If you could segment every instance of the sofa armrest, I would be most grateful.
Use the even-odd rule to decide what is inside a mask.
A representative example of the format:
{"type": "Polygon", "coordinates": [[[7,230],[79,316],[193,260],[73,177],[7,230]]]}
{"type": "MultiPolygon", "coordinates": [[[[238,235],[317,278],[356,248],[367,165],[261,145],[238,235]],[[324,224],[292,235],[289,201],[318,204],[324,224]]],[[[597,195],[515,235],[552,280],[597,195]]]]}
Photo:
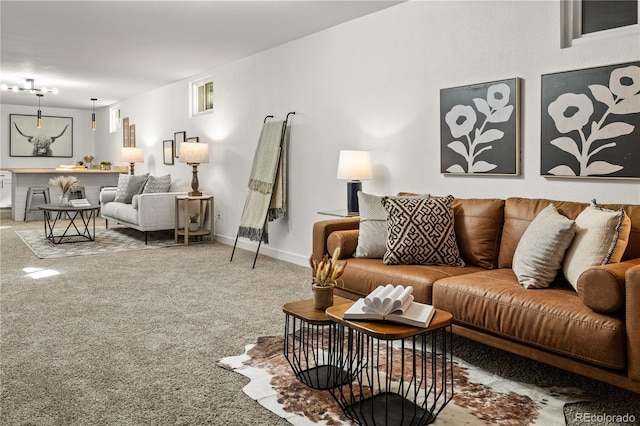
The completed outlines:
{"type": "Polygon", "coordinates": [[[104,204],[115,201],[117,191],[117,187],[105,187],[103,188],[102,188],[99,194],[99,200],[100,204],[104,204]]]}
{"type": "Polygon", "coordinates": [[[177,195],[186,195],[186,192],[168,192],[166,193],[145,193],[136,195],[137,199],[138,223],[141,228],[152,228],[169,224],[175,226],[175,200],[177,195]]]}
{"type": "Polygon", "coordinates": [[[625,274],[628,269],[640,264],[640,258],[628,261],[597,266],[589,268],[580,275],[577,282],[577,291],[582,301],[591,309],[595,312],[608,314],[623,310],[625,302],[625,274]]]}
{"type": "Polygon", "coordinates": [[[346,218],[334,219],[316,222],[313,226],[312,247],[312,255],[315,260],[320,261],[325,254],[330,254],[327,247],[327,241],[330,234],[335,231],[359,229],[360,217],[350,217],[346,218]]]}
{"type": "Polygon", "coordinates": [[[640,286],[640,259],[636,259],[639,263],[625,272],[626,301],[626,323],[627,341],[628,363],[628,374],[630,379],[640,382],[640,286]]]}

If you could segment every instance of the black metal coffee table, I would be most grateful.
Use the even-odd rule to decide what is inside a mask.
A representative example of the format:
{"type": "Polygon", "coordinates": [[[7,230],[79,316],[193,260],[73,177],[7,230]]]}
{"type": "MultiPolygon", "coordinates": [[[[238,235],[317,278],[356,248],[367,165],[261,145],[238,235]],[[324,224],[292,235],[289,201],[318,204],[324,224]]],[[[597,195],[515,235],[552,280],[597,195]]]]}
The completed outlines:
{"type": "Polygon", "coordinates": [[[38,207],[44,212],[44,217],[45,237],[54,244],[89,241],[95,241],[95,219],[99,206],[80,206],[76,207],[68,206],[62,206],[51,204],[45,204],[38,207]],[[65,220],[66,227],[61,234],[55,235],[54,230],[58,221],[65,220]],[[66,220],[70,220],[67,225],[66,220]]]}

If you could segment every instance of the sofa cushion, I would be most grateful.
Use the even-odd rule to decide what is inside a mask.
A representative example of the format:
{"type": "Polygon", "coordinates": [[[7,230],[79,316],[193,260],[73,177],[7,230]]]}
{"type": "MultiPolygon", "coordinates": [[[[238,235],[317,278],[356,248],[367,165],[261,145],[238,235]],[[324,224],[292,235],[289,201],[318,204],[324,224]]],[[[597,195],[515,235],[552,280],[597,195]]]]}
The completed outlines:
{"type": "Polygon", "coordinates": [[[468,266],[462,267],[435,265],[399,265],[391,266],[385,265],[381,259],[351,258],[348,263],[340,280],[348,284],[347,288],[336,287],[337,292],[350,298],[355,299],[366,296],[379,286],[391,283],[395,285],[413,286],[413,295],[416,302],[430,304],[432,300],[432,286],[438,279],[482,271],[485,269],[475,266],[468,266]]]}
{"type": "Polygon", "coordinates": [[[513,269],[520,283],[526,288],[547,288],[555,278],[562,265],[565,253],[575,234],[575,222],[558,213],[554,205],[550,204],[539,213],[531,223],[518,243],[513,260],[513,269]]]}
{"type": "Polygon", "coordinates": [[[163,176],[158,177],[154,176],[149,176],[144,186],[142,193],[156,193],[169,192],[171,185],[171,176],[172,175],[168,174],[163,176]]]}
{"type": "Polygon", "coordinates": [[[452,204],[455,220],[455,231],[458,247],[465,263],[482,267],[486,269],[493,269],[498,267],[498,258],[500,239],[502,231],[504,210],[504,200],[498,199],[453,199],[452,204]]]}
{"type": "Polygon", "coordinates": [[[455,266],[465,266],[464,262],[460,256],[455,236],[453,210],[451,206],[452,196],[447,196],[442,198],[408,197],[382,197],[382,203],[388,213],[387,226],[387,249],[383,259],[384,263],[389,265],[408,264],[431,264],[455,266]]]}
{"type": "Polygon", "coordinates": [[[137,210],[133,209],[132,205],[118,202],[111,202],[101,206],[101,216],[111,218],[120,222],[131,224],[138,225],[138,214],[137,210]]]}
{"type": "Polygon", "coordinates": [[[565,277],[577,291],[579,275],[593,266],[619,262],[626,248],[630,230],[630,221],[623,209],[615,210],[606,209],[598,206],[594,203],[583,210],[576,219],[576,236],[567,251],[562,270],[565,277]]]}
{"type": "Polygon", "coordinates": [[[354,257],[367,258],[382,258],[386,252],[387,230],[387,212],[382,203],[382,197],[365,193],[360,190],[357,194],[358,198],[360,219],[358,241],[354,257]]]}
{"type": "Polygon", "coordinates": [[[572,356],[590,363],[614,369],[626,369],[626,338],[624,320],[614,316],[607,316],[595,313],[584,304],[576,292],[568,285],[551,287],[538,291],[529,291],[519,284],[512,269],[498,269],[440,279],[433,284],[432,305],[452,313],[455,323],[468,327],[482,329],[488,332],[560,354],[572,356]]]}

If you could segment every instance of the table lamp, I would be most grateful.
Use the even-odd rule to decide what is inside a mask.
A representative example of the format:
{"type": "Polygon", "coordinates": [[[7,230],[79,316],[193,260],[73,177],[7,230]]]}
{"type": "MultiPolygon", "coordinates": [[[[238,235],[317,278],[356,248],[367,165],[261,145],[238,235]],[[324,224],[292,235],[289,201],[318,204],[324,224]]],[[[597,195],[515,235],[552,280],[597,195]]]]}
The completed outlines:
{"type": "Polygon", "coordinates": [[[202,196],[202,192],[198,190],[199,185],[197,168],[200,163],[209,163],[209,153],[208,144],[196,142],[182,142],[180,145],[180,155],[179,160],[180,162],[189,164],[193,166],[193,175],[191,185],[192,191],[187,194],[190,196],[202,196]]]}
{"type": "Polygon", "coordinates": [[[361,181],[371,179],[372,175],[370,152],[366,151],[340,150],[337,178],[347,180],[347,205],[349,214],[357,214],[359,211],[357,192],[362,189],[362,185],[361,181]]]}
{"type": "Polygon", "coordinates": [[[143,152],[142,148],[130,147],[124,147],[121,151],[121,155],[123,160],[129,163],[130,167],[130,175],[134,175],[134,163],[143,163],[143,152]]]}

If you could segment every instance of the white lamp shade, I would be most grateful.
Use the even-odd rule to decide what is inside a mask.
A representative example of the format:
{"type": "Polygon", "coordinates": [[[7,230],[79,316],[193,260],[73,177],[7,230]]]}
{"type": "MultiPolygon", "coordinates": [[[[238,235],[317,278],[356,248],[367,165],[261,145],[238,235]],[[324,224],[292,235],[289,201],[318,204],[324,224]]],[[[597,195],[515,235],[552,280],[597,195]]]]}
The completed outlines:
{"type": "Polygon", "coordinates": [[[338,179],[355,180],[366,180],[372,178],[372,172],[370,152],[368,151],[340,150],[337,177],[338,179]]]}
{"type": "Polygon", "coordinates": [[[143,163],[143,149],[135,147],[124,147],[121,151],[122,158],[125,162],[132,163],[143,163]]]}
{"type": "Polygon", "coordinates": [[[205,163],[209,163],[209,151],[208,144],[204,143],[194,142],[182,142],[180,145],[179,161],[183,163],[196,163],[200,164],[205,163]]]}

